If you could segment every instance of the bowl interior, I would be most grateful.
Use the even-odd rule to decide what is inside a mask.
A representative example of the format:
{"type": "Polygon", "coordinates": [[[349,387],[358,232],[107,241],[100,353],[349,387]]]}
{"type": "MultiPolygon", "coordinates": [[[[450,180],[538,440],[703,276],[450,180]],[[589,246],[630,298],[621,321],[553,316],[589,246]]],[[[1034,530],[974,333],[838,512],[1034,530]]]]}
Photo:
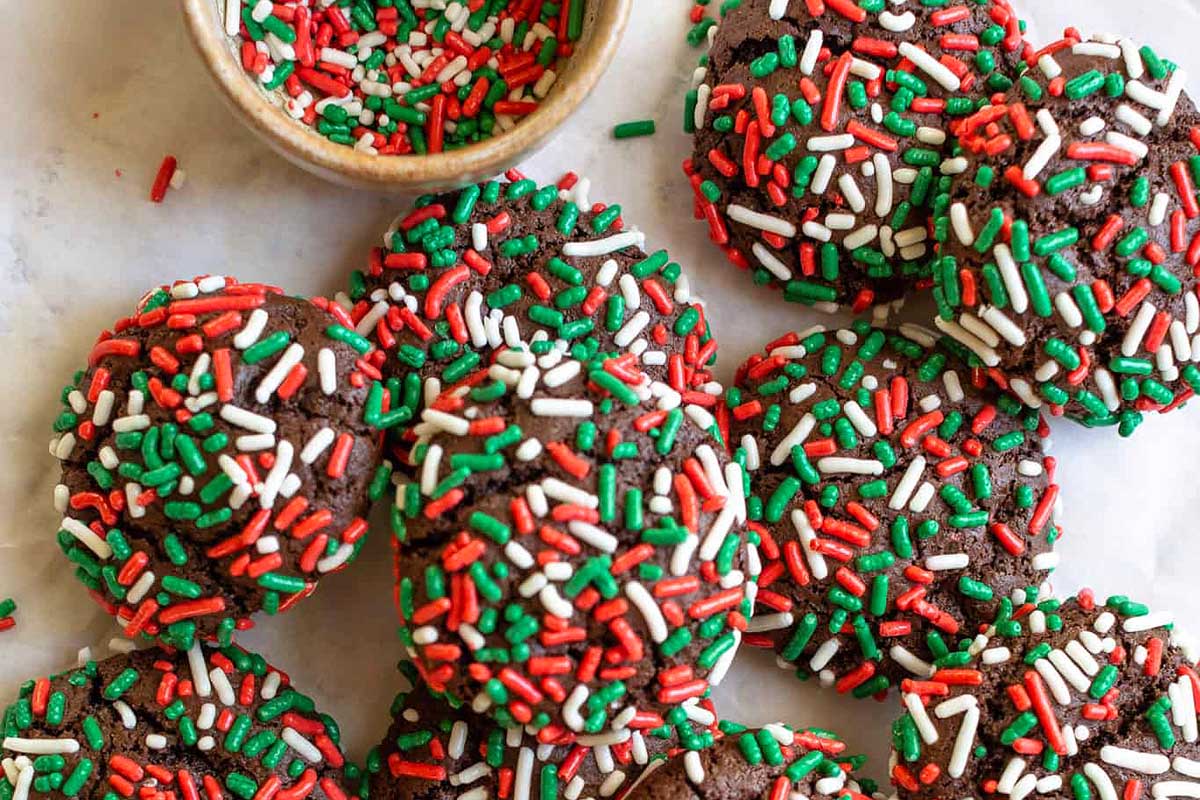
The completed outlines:
{"type": "Polygon", "coordinates": [[[488,139],[449,152],[419,156],[372,156],[328,140],[303,123],[288,116],[280,107],[287,95],[280,89],[268,94],[242,67],[236,41],[225,35],[222,24],[224,0],[180,0],[192,39],[221,92],[239,118],[281,155],[301,167],[332,181],[361,188],[394,192],[422,192],[448,190],[487,179],[514,165],[546,141],[588,94],[615,55],[634,0],[587,0],[583,31],[571,56],[563,61],[556,83],[537,111],[522,119],[511,129],[488,139]]]}

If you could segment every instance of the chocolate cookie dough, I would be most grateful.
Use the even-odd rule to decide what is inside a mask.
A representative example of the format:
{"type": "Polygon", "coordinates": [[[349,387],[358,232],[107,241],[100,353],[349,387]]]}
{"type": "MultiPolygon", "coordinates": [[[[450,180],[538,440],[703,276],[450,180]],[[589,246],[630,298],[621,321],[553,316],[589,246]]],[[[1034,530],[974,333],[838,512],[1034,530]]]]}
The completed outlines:
{"type": "Polygon", "coordinates": [[[507,725],[558,726],[578,735],[672,723],[724,676],[736,652],[750,611],[752,586],[743,567],[745,510],[740,466],[725,460],[714,417],[715,393],[686,398],[641,374],[634,356],[577,361],[556,351],[546,356],[513,350],[500,353],[483,382],[424,410],[417,433],[429,439],[416,481],[398,487],[398,514],[407,542],[396,541],[397,598],[403,638],[427,685],[507,725]]]}
{"type": "Polygon", "coordinates": [[[784,800],[793,797],[863,800],[872,793],[873,783],[865,780],[861,785],[853,778],[853,770],[862,767],[863,757],[845,755],[846,745],[830,732],[814,729],[796,731],[778,723],[753,730],[728,722],[721,722],[724,738],[710,748],[678,754],[650,773],[626,796],[626,800],[784,800]]]}
{"type": "Polygon", "coordinates": [[[933,254],[928,221],[945,214],[948,187],[964,164],[953,152],[946,124],[973,112],[979,99],[1010,87],[1025,47],[1016,15],[1004,0],[955,5],[923,3],[865,5],[841,0],[821,3],[766,1],[729,4],[687,106],[684,126],[695,133],[693,157],[684,165],[694,190],[697,217],[706,219],[710,237],[737,267],[750,271],[756,283],[781,287],[785,299],[831,311],[847,305],[858,311],[897,300],[919,285],[933,254]]]}
{"type": "Polygon", "coordinates": [[[523,349],[541,357],[556,351],[582,361],[604,353],[633,354],[638,368],[682,394],[706,383],[717,346],[684,271],[661,249],[646,253],[646,234],[624,223],[620,206],[594,203],[588,198],[590,181],[569,176],[546,187],[513,173],[510,183],[492,182],[447,195],[424,197],[385,234],[383,246],[372,250],[366,270],[353,274],[346,304],[358,332],[378,345],[375,363],[386,378],[390,405],[382,423],[393,429],[392,458],[398,466],[410,466],[419,458],[412,452],[417,440],[405,434],[420,410],[445,391],[479,381],[501,349],[523,349]]]}
{"type": "Polygon", "coordinates": [[[346,763],[339,746],[339,731],[333,719],[316,711],[312,699],[293,688],[287,675],[257,656],[233,646],[218,648],[197,643],[186,652],[156,648],[84,664],[80,668],[27,683],[3,716],[3,738],[0,742],[0,799],[17,800],[36,798],[180,797],[189,800],[219,797],[342,800],[355,796],[348,788],[357,778],[357,770],[346,763]]]}
{"type": "Polygon", "coordinates": [[[1200,680],[1194,669],[1195,653],[1181,646],[1170,615],[1150,610],[1124,596],[1113,596],[1100,606],[1087,591],[1066,602],[1047,601],[1018,608],[1011,618],[979,635],[963,658],[945,662],[929,680],[906,682],[902,699],[906,711],[893,727],[892,777],[901,800],[984,795],[1019,800],[1029,797],[1080,798],[1195,797],[1200,790],[1200,746],[1197,742],[1196,698],[1200,680]]]}
{"type": "Polygon", "coordinates": [[[744,364],[726,398],[732,420],[730,440],[749,480],[747,505],[762,567],[747,642],[775,648],[783,666],[859,697],[874,696],[906,678],[928,679],[942,659],[958,657],[965,637],[1039,595],[1058,558],[1051,550],[1060,533],[1054,521],[1058,487],[1054,480],[1054,460],[1043,454],[1044,426],[1035,413],[996,392],[981,392],[972,385],[972,371],[918,325],[885,331],[860,322],[849,329],[787,334],[744,364]]]}
{"type": "Polygon", "coordinates": [[[647,729],[628,728],[588,736],[563,731],[554,736],[530,736],[520,727],[504,728],[464,707],[453,708],[445,697],[436,696],[425,687],[406,681],[408,688],[397,695],[392,708],[393,722],[382,743],[368,755],[369,796],[374,800],[446,800],[505,797],[518,800],[559,795],[570,800],[600,800],[624,797],[640,778],[676,751],[699,749],[713,745],[716,719],[708,700],[690,708],[690,717],[680,722],[647,729]]]}
{"type": "Polygon", "coordinates": [[[322,309],[333,304],[285,297],[276,288],[214,276],[179,282],[148,292],[131,314],[100,335],[83,368],[63,391],[50,449],[62,464],[62,476],[54,495],[55,509],[63,515],[57,540],[96,600],[124,626],[126,636],[147,635],[186,649],[197,636],[225,641],[257,611],[275,614],[313,592],[321,576],[352,562],[363,540],[368,493],[386,489],[386,475],[376,475],[381,447],[368,402],[368,386],[379,376],[365,360],[373,345],[354,332],[350,321],[322,309]]]}
{"type": "Polygon", "coordinates": [[[1200,261],[1200,208],[1194,183],[1200,171],[1200,116],[1184,91],[1185,73],[1147,47],[1117,36],[1082,42],[1074,34],[1038,52],[1035,66],[1005,98],[962,121],[958,130],[969,166],[953,190],[949,212],[950,237],[935,271],[938,327],[971,348],[1028,405],[1063,413],[1090,426],[1117,425],[1122,435],[1130,435],[1147,412],[1172,410],[1190,398],[1200,383],[1200,348],[1193,344],[1200,327],[1195,270],[1200,261]]]}

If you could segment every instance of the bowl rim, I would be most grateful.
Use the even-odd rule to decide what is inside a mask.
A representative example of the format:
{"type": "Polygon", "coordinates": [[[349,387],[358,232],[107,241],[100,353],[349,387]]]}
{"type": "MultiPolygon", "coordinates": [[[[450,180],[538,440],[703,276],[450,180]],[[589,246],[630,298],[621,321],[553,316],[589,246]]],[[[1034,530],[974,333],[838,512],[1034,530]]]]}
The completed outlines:
{"type": "Polygon", "coordinates": [[[223,0],[179,0],[190,39],[208,71],[241,120],[288,158],[308,165],[327,177],[348,179],[357,185],[393,191],[424,186],[456,186],[481,176],[497,175],[515,164],[557,130],[591,92],[615,57],[635,0],[589,0],[598,6],[591,36],[578,43],[570,59],[579,59],[573,68],[557,80],[553,91],[541,102],[540,107],[512,129],[494,137],[452,151],[415,157],[370,155],[331,141],[289,117],[250,80],[230,49],[229,40],[216,14],[223,0]]]}

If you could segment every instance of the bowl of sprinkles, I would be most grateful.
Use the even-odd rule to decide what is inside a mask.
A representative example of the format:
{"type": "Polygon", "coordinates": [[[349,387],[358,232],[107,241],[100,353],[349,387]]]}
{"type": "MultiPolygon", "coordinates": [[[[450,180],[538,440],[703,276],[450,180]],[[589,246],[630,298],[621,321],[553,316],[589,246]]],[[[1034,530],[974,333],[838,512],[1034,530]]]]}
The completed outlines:
{"type": "Polygon", "coordinates": [[[591,91],[615,55],[634,0],[288,0],[180,0],[188,30],[203,61],[237,116],[256,134],[295,165],[329,180],[358,188],[399,192],[438,191],[475,183],[508,169],[543,144],[591,91]]]}

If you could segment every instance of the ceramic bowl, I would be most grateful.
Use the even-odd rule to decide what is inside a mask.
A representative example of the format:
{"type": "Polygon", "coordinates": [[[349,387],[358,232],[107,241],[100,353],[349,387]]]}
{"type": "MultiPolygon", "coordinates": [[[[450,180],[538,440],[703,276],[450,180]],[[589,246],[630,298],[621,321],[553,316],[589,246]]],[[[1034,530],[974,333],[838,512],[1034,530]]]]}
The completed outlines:
{"type": "Polygon", "coordinates": [[[570,57],[564,61],[556,83],[539,108],[508,131],[451,152],[424,155],[378,156],[355,151],[352,147],[331,142],[306,125],[289,117],[272,97],[242,67],[234,42],[225,34],[221,19],[225,0],[180,0],[187,30],[205,66],[236,116],[255,134],[286,159],[308,171],[336,183],[369,190],[408,194],[448,190],[489,179],[518,163],[546,142],[588,95],[613,60],[635,0],[588,0],[583,34],[570,57]]]}

